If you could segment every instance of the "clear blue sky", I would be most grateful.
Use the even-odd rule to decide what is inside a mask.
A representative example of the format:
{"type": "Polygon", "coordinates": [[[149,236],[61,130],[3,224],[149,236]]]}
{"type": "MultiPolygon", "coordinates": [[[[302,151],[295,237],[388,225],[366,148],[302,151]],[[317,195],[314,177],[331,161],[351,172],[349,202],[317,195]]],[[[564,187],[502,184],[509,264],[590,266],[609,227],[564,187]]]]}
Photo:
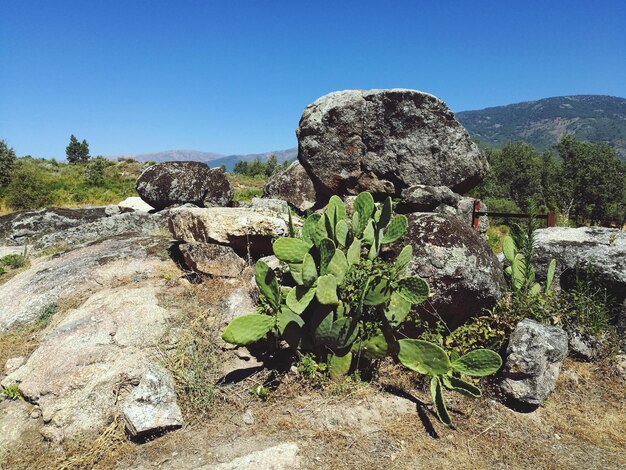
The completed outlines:
{"type": "Polygon", "coordinates": [[[91,154],[115,155],[173,149],[192,149],[222,153],[252,153],[296,146],[294,130],[305,105],[334,90],[403,87],[427,91],[446,101],[455,112],[546,97],[574,94],[603,94],[626,97],[626,1],[461,1],[312,1],[58,0],[1,0],[0,5],[0,135],[21,155],[62,158],[71,133],[90,142],[91,154]]]}

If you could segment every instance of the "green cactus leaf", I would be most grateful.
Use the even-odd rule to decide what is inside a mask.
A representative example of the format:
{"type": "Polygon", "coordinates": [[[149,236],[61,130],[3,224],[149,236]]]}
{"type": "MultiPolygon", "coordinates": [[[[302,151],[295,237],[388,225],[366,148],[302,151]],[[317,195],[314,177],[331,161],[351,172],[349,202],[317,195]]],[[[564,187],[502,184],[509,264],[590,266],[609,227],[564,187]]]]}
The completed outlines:
{"type": "Polygon", "coordinates": [[[541,292],[541,288],[540,284],[536,283],[534,284],[533,284],[529,291],[529,294],[532,296],[536,296],[540,294],[541,292]]]}
{"type": "Polygon", "coordinates": [[[363,342],[360,345],[362,354],[367,358],[372,359],[377,359],[384,358],[388,352],[389,346],[385,337],[382,333],[381,335],[374,336],[363,342]]]}
{"type": "Polygon", "coordinates": [[[398,273],[404,273],[412,261],[413,257],[413,250],[411,245],[406,245],[401,251],[396,260],[395,266],[398,273]]]}
{"type": "Polygon", "coordinates": [[[320,255],[320,267],[319,272],[321,276],[327,274],[328,266],[331,260],[335,254],[336,247],[333,241],[329,237],[321,240],[318,246],[320,255]]]}
{"type": "Polygon", "coordinates": [[[317,282],[316,295],[318,302],[323,305],[335,305],[339,303],[337,295],[337,282],[336,278],[332,274],[327,274],[319,277],[317,282]]]}
{"type": "Polygon", "coordinates": [[[323,239],[328,238],[329,234],[326,225],[326,217],[321,215],[315,226],[315,230],[312,234],[312,238],[315,246],[319,246],[320,243],[323,239]]]}
{"type": "Polygon", "coordinates": [[[290,207],[288,207],[288,224],[289,236],[291,237],[295,237],[296,233],[295,228],[293,222],[292,211],[290,207]]]}
{"type": "Polygon", "coordinates": [[[261,293],[270,303],[277,310],[280,303],[280,293],[277,279],[273,270],[262,260],[258,260],[255,265],[255,279],[261,293]]]}
{"type": "Polygon", "coordinates": [[[375,240],[375,242],[371,245],[371,246],[368,252],[367,259],[370,260],[375,260],[378,255],[378,249],[379,247],[375,240]]]}
{"type": "Polygon", "coordinates": [[[359,331],[358,324],[355,325],[352,318],[346,317],[342,317],[333,322],[331,333],[332,336],[330,345],[328,346],[336,352],[340,352],[347,349],[349,350],[357,339],[359,331]]]}
{"type": "Polygon", "coordinates": [[[337,195],[333,195],[330,199],[327,205],[325,212],[331,222],[333,229],[339,221],[345,219],[346,215],[346,209],[344,204],[342,200],[337,195]]]}
{"type": "Polygon", "coordinates": [[[322,345],[326,345],[330,338],[332,338],[332,332],[334,315],[333,311],[322,306],[316,309],[311,319],[311,328],[316,344],[322,345]]]}
{"type": "Polygon", "coordinates": [[[443,375],[441,378],[444,386],[449,389],[459,392],[467,396],[477,398],[481,396],[481,390],[477,387],[470,383],[458,378],[453,376],[443,375]]]}
{"type": "Polygon", "coordinates": [[[269,332],[273,329],[275,321],[274,317],[268,315],[254,314],[249,314],[240,316],[231,321],[225,329],[222,335],[222,339],[229,343],[242,346],[249,345],[266,337],[269,332]]]}
{"type": "Polygon", "coordinates": [[[502,245],[503,253],[506,259],[511,263],[515,257],[516,253],[516,248],[514,240],[511,236],[506,236],[503,240],[502,245]]]}
{"type": "Polygon", "coordinates": [[[342,356],[334,354],[330,354],[328,361],[328,368],[330,376],[332,380],[336,381],[340,380],[347,375],[350,369],[352,361],[352,354],[349,352],[342,356]]]}
{"type": "Polygon", "coordinates": [[[314,244],[314,234],[316,229],[316,225],[319,221],[321,219],[321,215],[317,213],[312,213],[314,214],[309,215],[305,221],[303,225],[301,234],[304,241],[310,244],[314,244]]]}
{"type": "Polygon", "coordinates": [[[353,213],[352,220],[352,227],[355,237],[360,237],[362,233],[363,229],[361,229],[359,225],[360,223],[360,216],[359,212],[355,210],[353,213]]]}
{"type": "Polygon", "coordinates": [[[289,268],[289,272],[291,276],[298,285],[304,285],[304,283],[302,273],[302,269],[303,265],[298,263],[289,263],[288,266],[289,268]]]}
{"type": "Polygon", "coordinates": [[[553,280],[555,275],[556,267],[556,260],[552,259],[548,265],[546,281],[545,290],[545,292],[548,292],[551,288],[553,280]]]}
{"type": "Polygon", "coordinates": [[[418,305],[424,302],[429,297],[429,287],[427,282],[418,276],[414,276],[401,279],[397,283],[397,293],[409,302],[415,305],[418,305]]]}
{"type": "Polygon", "coordinates": [[[407,233],[408,227],[408,219],[403,215],[398,215],[393,217],[387,228],[381,241],[382,244],[386,244],[394,242],[398,240],[403,237],[407,233]]]}
{"type": "Polygon", "coordinates": [[[328,265],[327,269],[327,273],[334,275],[337,281],[337,284],[341,284],[348,269],[348,263],[345,255],[340,249],[336,249],[334,254],[328,265]]]}
{"type": "Polygon", "coordinates": [[[278,315],[278,326],[280,335],[287,343],[291,348],[295,349],[299,346],[302,336],[302,328],[304,325],[304,320],[300,316],[296,314],[287,307],[283,307],[282,311],[278,315]]]}
{"type": "Polygon", "coordinates": [[[391,197],[387,197],[382,206],[381,210],[381,214],[376,226],[380,228],[385,228],[389,223],[391,219],[392,215],[393,205],[391,197]]]}
{"type": "Polygon", "coordinates": [[[368,289],[363,299],[363,305],[373,306],[380,305],[388,301],[391,294],[391,290],[389,284],[387,280],[381,280],[376,284],[368,289]]]}
{"type": "Polygon", "coordinates": [[[385,311],[385,316],[389,324],[393,328],[398,328],[405,320],[411,308],[411,303],[406,300],[395,291],[391,295],[389,303],[385,311]]]}
{"type": "Polygon", "coordinates": [[[374,222],[375,221],[371,220],[366,223],[366,227],[364,231],[363,230],[362,238],[363,242],[364,242],[371,245],[375,242],[375,233],[374,222]]]}
{"type": "Polygon", "coordinates": [[[449,373],[451,366],[448,355],[440,346],[423,340],[411,339],[403,339],[398,341],[399,347],[398,359],[406,367],[422,374],[435,375],[443,375],[449,373]]]}
{"type": "Polygon", "coordinates": [[[301,315],[308,306],[315,296],[316,286],[312,286],[296,286],[290,291],[286,298],[286,305],[294,312],[301,315]]]}
{"type": "Polygon", "coordinates": [[[347,260],[350,267],[360,260],[361,248],[361,241],[355,238],[348,249],[347,254],[347,260]]]}
{"type": "Polygon", "coordinates": [[[435,412],[440,421],[447,426],[451,426],[451,418],[447,410],[444,399],[443,392],[443,388],[439,377],[432,377],[430,385],[432,399],[435,412]]]}
{"type": "Polygon", "coordinates": [[[336,227],[335,237],[339,245],[343,246],[347,246],[349,232],[349,228],[345,220],[339,220],[336,227]]]}
{"type": "Polygon", "coordinates": [[[302,263],[305,255],[309,252],[311,245],[303,240],[295,238],[284,237],[286,238],[280,238],[275,241],[273,245],[273,250],[276,257],[282,261],[289,263],[302,263]]]}
{"type": "Polygon", "coordinates": [[[355,213],[358,212],[358,229],[355,229],[356,232],[360,234],[364,231],[367,224],[372,218],[375,208],[374,200],[371,194],[367,192],[361,192],[356,198],[354,202],[353,206],[355,213]]]}
{"type": "Polygon", "coordinates": [[[316,281],[318,276],[317,269],[314,259],[311,254],[307,253],[304,258],[302,266],[302,281],[305,286],[310,286],[316,281]]]}
{"type": "Polygon", "coordinates": [[[498,371],[502,365],[502,359],[498,353],[487,349],[478,349],[468,353],[456,360],[452,364],[452,368],[456,371],[469,376],[484,376],[492,374],[498,371]]]}

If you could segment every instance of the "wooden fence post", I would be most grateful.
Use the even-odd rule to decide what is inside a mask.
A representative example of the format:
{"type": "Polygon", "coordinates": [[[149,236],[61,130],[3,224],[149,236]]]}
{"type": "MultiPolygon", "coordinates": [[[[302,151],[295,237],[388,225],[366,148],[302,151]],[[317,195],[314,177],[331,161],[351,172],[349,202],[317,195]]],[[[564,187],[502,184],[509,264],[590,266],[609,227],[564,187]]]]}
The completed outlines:
{"type": "Polygon", "coordinates": [[[479,217],[476,213],[480,211],[480,207],[481,205],[480,200],[476,199],[473,203],[472,221],[472,225],[474,229],[474,231],[478,231],[479,223],[479,217]]]}

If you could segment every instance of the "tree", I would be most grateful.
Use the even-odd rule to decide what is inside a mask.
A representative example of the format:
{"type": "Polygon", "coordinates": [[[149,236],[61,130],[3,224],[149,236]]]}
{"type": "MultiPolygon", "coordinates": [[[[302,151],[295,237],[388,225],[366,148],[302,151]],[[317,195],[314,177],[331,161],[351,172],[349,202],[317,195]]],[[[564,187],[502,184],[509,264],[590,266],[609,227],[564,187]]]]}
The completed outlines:
{"type": "Polygon", "coordinates": [[[271,176],[277,168],[278,164],[276,155],[271,155],[268,159],[266,163],[266,167],[265,172],[266,176],[271,176]]]}
{"type": "Polygon", "coordinates": [[[75,163],[84,162],[88,161],[90,157],[89,152],[89,146],[86,140],[83,140],[81,144],[76,137],[72,134],[70,138],[70,142],[66,149],[66,157],[69,163],[75,163]]]}
{"type": "Polygon", "coordinates": [[[10,181],[10,177],[11,171],[15,165],[16,157],[15,153],[11,147],[9,147],[5,140],[0,140],[0,187],[4,187],[8,185],[10,181]]]}
{"type": "Polygon", "coordinates": [[[561,201],[561,207],[570,208],[576,222],[583,223],[587,222],[596,223],[606,222],[617,211],[623,210],[626,172],[625,165],[618,160],[615,149],[605,144],[596,144],[578,141],[570,135],[562,138],[557,145],[557,150],[563,161],[563,168],[560,185],[561,201]]]}

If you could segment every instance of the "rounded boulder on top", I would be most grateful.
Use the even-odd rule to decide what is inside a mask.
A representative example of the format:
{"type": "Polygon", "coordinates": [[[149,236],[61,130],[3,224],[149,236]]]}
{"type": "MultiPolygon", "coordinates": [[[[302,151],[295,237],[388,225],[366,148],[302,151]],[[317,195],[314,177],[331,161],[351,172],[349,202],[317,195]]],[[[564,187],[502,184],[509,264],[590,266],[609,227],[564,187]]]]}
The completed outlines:
{"type": "Polygon", "coordinates": [[[403,189],[414,185],[445,186],[458,193],[463,193],[480,183],[489,169],[486,158],[444,102],[429,94],[414,90],[402,89],[381,90],[350,90],[331,93],[320,98],[305,108],[297,130],[298,144],[298,159],[311,178],[318,194],[327,195],[355,195],[362,191],[369,191],[378,199],[390,196],[400,197],[403,189]]]}
{"type": "Polygon", "coordinates": [[[233,188],[222,169],[218,168],[211,169],[206,163],[186,161],[160,163],[150,166],[141,174],[136,183],[136,189],[141,198],[153,207],[158,210],[174,205],[191,203],[201,207],[222,206],[231,205],[234,194],[233,188]]]}

